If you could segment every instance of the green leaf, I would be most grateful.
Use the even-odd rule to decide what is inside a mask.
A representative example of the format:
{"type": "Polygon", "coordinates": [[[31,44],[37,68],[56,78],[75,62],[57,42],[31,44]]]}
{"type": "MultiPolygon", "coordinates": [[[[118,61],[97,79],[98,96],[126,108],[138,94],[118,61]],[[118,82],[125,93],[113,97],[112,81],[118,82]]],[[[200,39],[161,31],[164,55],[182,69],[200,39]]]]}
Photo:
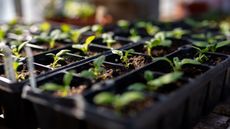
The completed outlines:
{"type": "Polygon", "coordinates": [[[61,91],[65,88],[63,86],[53,83],[47,83],[39,88],[42,90],[45,91],[61,91]]]}
{"type": "Polygon", "coordinates": [[[217,43],[216,48],[219,48],[230,45],[230,40],[225,40],[227,41],[224,41],[217,43]]]}
{"type": "Polygon", "coordinates": [[[63,79],[64,85],[64,86],[68,87],[68,85],[69,87],[73,78],[73,71],[71,71],[66,73],[65,74],[63,79]]]}
{"type": "Polygon", "coordinates": [[[117,23],[117,25],[123,29],[128,29],[129,27],[129,22],[126,20],[119,20],[117,23]]]}
{"type": "Polygon", "coordinates": [[[56,54],[51,53],[48,53],[45,55],[50,56],[52,56],[54,59],[55,55],[56,54]]]}
{"type": "Polygon", "coordinates": [[[76,44],[72,45],[72,48],[79,49],[79,50],[83,50],[84,46],[80,44],[76,44]]]}
{"type": "Polygon", "coordinates": [[[163,32],[159,32],[155,35],[155,39],[159,39],[160,41],[164,41],[165,39],[165,33],[163,32]]]}
{"type": "Polygon", "coordinates": [[[130,84],[132,85],[128,86],[128,90],[135,91],[144,91],[146,89],[146,85],[142,83],[133,83],[135,84],[130,84]]]}
{"type": "Polygon", "coordinates": [[[148,70],[144,72],[144,78],[148,81],[153,80],[154,79],[153,74],[153,72],[148,70]]]}
{"type": "Polygon", "coordinates": [[[13,68],[15,72],[17,71],[19,66],[20,66],[20,63],[16,61],[14,61],[13,64],[13,68]]]}
{"type": "Polygon", "coordinates": [[[96,76],[93,71],[89,70],[85,70],[80,73],[80,77],[82,77],[90,79],[95,79],[96,77],[96,76]]]}
{"type": "Polygon", "coordinates": [[[18,52],[20,52],[28,42],[27,41],[22,43],[18,46],[18,52]]]}
{"type": "Polygon", "coordinates": [[[100,93],[95,96],[94,96],[93,100],[95,104],[100,105],[111,105],[113,103],[114,99],[114,97],[115,97],[113,93],[107,92],[104,92],[100,93]]]}
{"type": "Polygon", "coordinates": [[[115,108],[119,110],[121,108],[133,102],[140,101],[144,99],[144,94],[140,92],[134,91],[131,91],[123,93],[121,96],[116,96],[115,100],[113,104],[115,108]]]}
{"type": "Polygon", "coordinates": [[[88,45],[87,46],[97,37],[93,36],[89,36],[86,40],[84,44],[84,45],[88,45]]]}
{"type": "Polygon", "coordinates": [[[94,65],[94,66],[98,67],[102,67],[100,66],[104,63],[105,59],[105,56],[103,56],[105,55],[101,56],[95,59],[93,63],[94,65]]]}
{"type": "Polygon", "coordinates": [[[181,64],[181,65],[190,64],[201,64],[201,63],[193,59],[182,59],[181,64]]]}
{"type": "Polygon", "coordinates": [[[61,28],[62,31],[66,33],[66,32],[70,32],[71,30],[71,29],[70,25],[64,24],[62,24],[60,28],[61,28]]]}
{"type": "Polygon", "coordinates": [[[40,26],[40,30],[43,32],[49,32],[51,28],[51,27],[50,23],[46,22],[43,22],[40,26]]]}
{"type": "Polygon", "coordinates": [[[111,49],[112,53],[120,56],[121,57],[123,57],[123,52],[119,50],[111,49]]]}
{"type": "Polygon", "coordinates": [[[156,90],[162,86],[168,84],[172,83],[176,81],[182,77],[183,73],[181,72],[172,72],[174,73],[169,73],[159,77],[158,78],[147,82],[147,84],[151,90],[156,90]]]}
{"type": "Polygon", "coordinates": [[[61,57],[63,55],[68,54],[66,53],[70,52],[70,50],[65,49],[60,51],[56,54],[57,57],[61,57]]]}

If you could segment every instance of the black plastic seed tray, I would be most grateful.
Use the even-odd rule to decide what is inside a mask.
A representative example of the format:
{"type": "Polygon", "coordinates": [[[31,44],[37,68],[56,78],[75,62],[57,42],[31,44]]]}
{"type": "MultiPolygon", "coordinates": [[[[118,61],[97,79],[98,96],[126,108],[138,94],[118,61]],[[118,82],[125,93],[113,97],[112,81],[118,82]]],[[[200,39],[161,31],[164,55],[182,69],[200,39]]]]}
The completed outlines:
{"type": "MultiPolygon", "coordinates": [[[[70,97],[71,103],[75,103],[70,106],[65,106],[64,101],[61,104],[57,101],[49,102],[43,93],[39,92],[34,92],[30,89],[25,89],[26,98],[33,102],[34,102],[36,110],[38,114],[38,119],[41,119],[40,124],[42,124],[43,129],[58,129],[58,127],[64,127],[63,123],[57,120],[68,120],[77,124],[68,123],[70,129],[75,128],[98,128],[102,129],[133,128],[141,129],[156,128],[168,129],[189,128],[196,123],[196,122],[204,112],[207,112],[212,109],[215,104],[220,100],[221,93],[225,87],[224,83],[227,77],[226,71],[230,64],[229,56],[219,54],[207,53],[212,56],[220,56],[223,60],[215,65],[201,64],[203,65],[186,65],[182,68],[192,67],[193,70],[198,69],[198,72],[192,73],[195,75],[190,75],[190,72],[185,71],[184,76],[187,83],[180,88],[169,95],[159,94],[159,93],[154,97],[157,101],[151,108],[147,109],[136,116],[129,118],[125,118],[118,116],[113,111],[107,110],[104,111],[92,104],[92,96],[101,91],[107,90],[118,91],[125,87],[132,82],[137,82],[140,78],[138,75],[142,73],[146,70],[163,73],[168,73],[172,71],[172,69],[166,61],[159,61],[150,63],[139,69],[135,70],[115,79],[95,84],[96,85],[91,86],[93,90],[86,93],[85,96],[81,102],[85,104],[83,110],[80,105],[78,99],[82,97],[76,96],[70,97]],[[51,112],[50,117],[54,117],[59,119],[52,118],[53,121],[49,123],[43,120],[48,113],[47,111],[51,112]],[[219,78],[221,81],[214,81],[213,78],[219,78]],[[83,117],[78,115],[84,113],[83,117]],[[60,118],[64,116],[68,118],[60,118]],[[51,105],[58,105],[54,106],[51,105]]],[[[167,57],[171,59],[176,56],[180,58],[184,57],[193,58],[194,54],[194,49],[185,47],[180,49],[167,57]]],[[[67,71],[73,69],[77,70],[84,69],[88,69],[80,65],[66,69],[67,71]]],[[[110,58],[106,61],[110,61],[114,58],[110,58]]],[[[55,77],[57,75],[51,75],[55,77]]]]}

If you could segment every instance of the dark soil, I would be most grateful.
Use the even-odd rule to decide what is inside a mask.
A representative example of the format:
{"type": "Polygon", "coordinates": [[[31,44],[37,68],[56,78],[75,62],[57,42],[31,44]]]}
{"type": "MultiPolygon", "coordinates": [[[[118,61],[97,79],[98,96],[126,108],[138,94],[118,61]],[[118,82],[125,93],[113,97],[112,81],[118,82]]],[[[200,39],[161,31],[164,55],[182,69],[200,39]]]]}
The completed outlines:
{"type": "Polygon", "coordinates": [[[148,63],[146,59],[144,58],[146,57],[140,56],[136,55],[138,56],[134,56],[130,58],[129,58],[128,62],[129,62],[131,68],[137,69],[144,66],[148,63]]]}
{"type": "MultiPolygon", "coordinates": [[[[87,87],[86,85],[79,85],[81,86],[71,87],[68,91],[67,96],[70,96],[78,94],[82,94],[86,91],[87,87]]],[[[58,91],[54,93],[54,97],[55,96],[63,97],[63,93],[59,91],[58,91]]]]}
{"type": "Polygon", "coordinates": [[[216,65],[222,62],[224,59],[220,57],[214,56],[209,55],[208,57],[207,55],[208,59],[208,60],[204,62],[206,64],[215,66],[216,65]]]}
{"type": "Polygon", "coordinates": [[[206,72],[206,70],[193,66],[188,66],[184,65],[182,68],[182,70],[184,73],[184,75],[185,77],[194,78],[199,75],[204,74],[202,73],[206,72]]]}
{"type": "Polygon", "coordinates": [[[177,81],[173,83],[167,85],[163,85],[165,86],[159,88],[156,92],[165,94],[169,94],[174,91],[178,89],[184,85],[186,83],[183,81],[179,81],[181,80],[177,81]]]}

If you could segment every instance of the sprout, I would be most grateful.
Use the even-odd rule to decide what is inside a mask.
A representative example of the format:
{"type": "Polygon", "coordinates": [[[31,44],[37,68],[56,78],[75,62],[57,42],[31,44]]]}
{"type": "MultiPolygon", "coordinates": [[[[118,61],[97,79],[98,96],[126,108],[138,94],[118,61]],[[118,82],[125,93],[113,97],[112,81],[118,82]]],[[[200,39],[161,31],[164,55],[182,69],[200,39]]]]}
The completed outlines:
{"type": "Polygon", "coordinates": [[[46,32],[47,33],[51,30],[51,26],[50,23],[46,22],[43,22],[42,25],[41,23],[39,27],[41,32],[46,32]]]}
{"type": "Polygon", "coordinates": [[[107,45],[107,47],[111,48],[113,43],[116,43],[116,40],[113,39],[113,34],[111,33],[104,33],[103,35],[102,33],[103,43],[106,43],[107,45]]]}
{"type": "Polygon", "coordinates": [[[87,53],[89,49],[89,44],[92,43],[92,42],[95,38],[95,36],[91,36],[87,38],[85,42],[86,43],[81,44],[83,45],[79,44],[72,45],[73,48],[81,50],[84,54],[88,54],[87,53]]]}
{"type": "Polygon", "coordinates": [[[54,69],[58,67],[60,67],[60,63],[59,65],[58,62],[65,59],[61,56],[63,56],[69,52],[71,51],[69,50],[64,49],[64,50],[59,51],[57,54],[49,53],[45,55],[52,56],[53,58],[53,63],[50,64],[50,66],[53,70],[54,69]]]}
{"type": "Polygon", "coordinates": [[[177,57],[174,57],[172,62],[170,59],[169,59],[165,57],[161,57],[157,58],[154,58],[155,61],[163,60],[168,62],[173,69],[174,72],[179,71],[181,71],[183,65],[190,64],[202,64],[196,60],[192,59],[185,58],[181,60],[177,57]]]}
{"type": "Polygon", "coordinates": [[[165,36],[163,32],[158,32],[160,33],[157,33],[153,39],[149,39],[151,40],[145,42],[146,46],[145,44],[145,48],[147,48],[147,52],[150,57],[152,54],[152,50],[154,47],[161,46],[166,47],[170,47],[172,43],[171,40],[167,40],[166,41],[165,36]]]}
{"type": "Polygon", "coordinates": [[[20,54],[25,45],[29,42],[25,41],[27,42],[15,41],[11,41],[11,45],[12,53],[16,58],[19,58],[23,56],[20,54]]]}
{"type": "Polygon", "coordinates": [[[53,91],[57,92],[57,91],[61,93],[60,96],[64,97],[68,95],[68,91],[70,90],[70,85],[73,78],[73,71],[71,71],[66,73],[65,74],[63,80],[63,85],[61,85],[53,83],[47,83],[40,87],[42,88],[39,88],[43,91],[53,91]]]}
{"type": "Polygon", "coordinates": [[[166,85],[174,82],[181,78],[183,74],[182,72],[174,72],[163,75],[157,78],[154,78],[153,73],[154,72],[149,71],[145,71],[144,75],[146,82],[146,84],[140,83],[135,83],[129,86],[128,89],[128,90],[137,91],[142,91],[146,90],[151,91],[155,91],[162,87],[166,85]]]}
{"type": "Polygon", "coordinates": [[[137,30],[133,28],[130,30],[130,32],[131,36],[129,38],[131,41],[136,42],[140,40],[141,38],[138,34],[137,30]]]}
{"type": "Polygon", "coordinates": [[[125,30],[129,28],[130,23],[126,20],[119,20],[117,23],[117,25],[121,28],[125,30]]]}
{"type": "Polygon", "coordinates": [[[133,91],[129,91],[127,92],[126,92],[120,95],[116,95],[110,92],[104,92],[100,93],[95,96],[94,96],[93,100],[95,104],[102,106],[111,106],[118,112],[119,112],[123,109],[128,105],[134,102],[138,102],[144,100],[144,94],[140,92],[133,91]]]}
{"type": "Polygon", "coordinates": [[[93,79],[97,79],[98,77],[99,76],[103,74],[105,70],[102,66],[105,60],[105,56],[102,56],[98,57],[98,58],[94,60],[93,65],[93,67],[88,70],[85,70],[80,73],[80,76],[86,78],[93,79]]]}
{"type": "Polygon", "coordinates": [[[123,51],[111,49],[112,53],[117,55],[121,57],[120,58],[121,62],[125,65],[126,68],[128,68],[130,64],[128,60],[128,57],[131,56],[134,51],[133,49],[129,49],[129,50],[123,52],[123,51]]]}

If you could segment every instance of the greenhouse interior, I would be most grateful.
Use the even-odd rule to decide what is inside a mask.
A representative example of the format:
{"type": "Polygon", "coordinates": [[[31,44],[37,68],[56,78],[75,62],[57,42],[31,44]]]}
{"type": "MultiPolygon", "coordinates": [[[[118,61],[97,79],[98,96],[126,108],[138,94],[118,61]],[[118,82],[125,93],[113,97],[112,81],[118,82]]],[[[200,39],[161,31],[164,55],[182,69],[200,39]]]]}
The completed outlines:
{"type": "Polygon", "coordinates": [[[230,0],[0,0],[0,129],[230,129],[230,0]]]}

